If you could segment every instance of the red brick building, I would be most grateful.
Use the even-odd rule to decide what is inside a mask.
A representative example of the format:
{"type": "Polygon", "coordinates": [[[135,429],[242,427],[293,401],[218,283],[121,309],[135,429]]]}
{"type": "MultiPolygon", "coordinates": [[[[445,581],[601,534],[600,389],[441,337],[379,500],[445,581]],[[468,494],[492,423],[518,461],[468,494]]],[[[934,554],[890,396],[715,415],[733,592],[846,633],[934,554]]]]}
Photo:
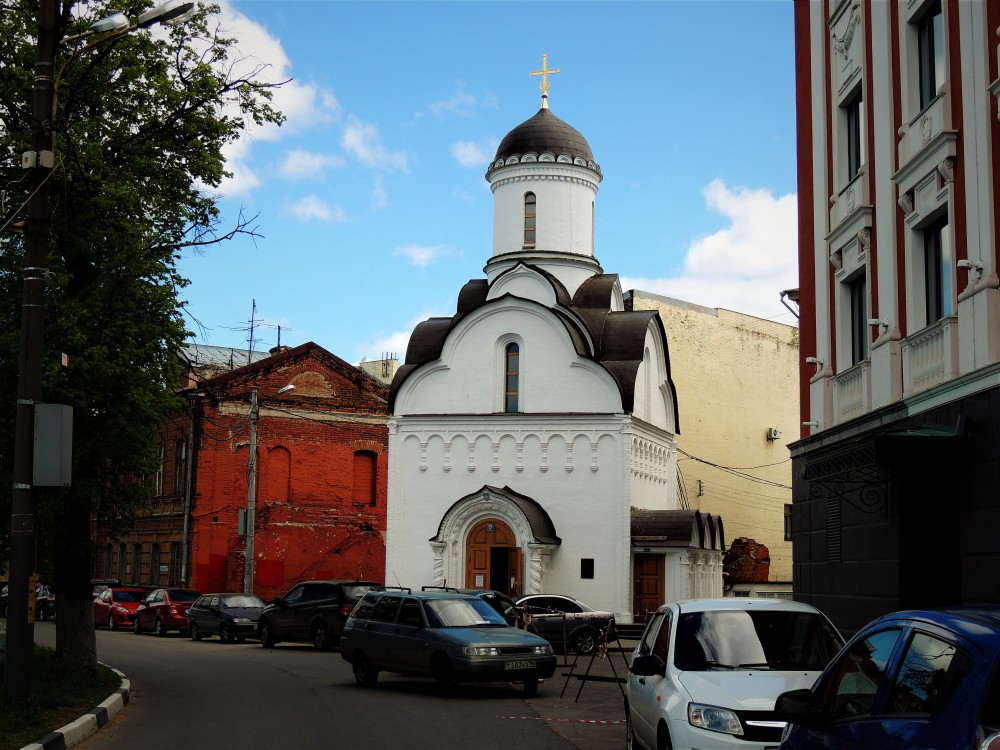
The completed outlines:
{"type": "Polygon", "coordinates": [[[257,390],[257,437],[254,591],[266,600],[283,593],[295,582],[315,578],[361,578],[384,581],[387,459],[387,386],[314,343],[267,354],[207,347],[189,347],[184,390],[190,409],[164,428],[160,440],[161,468],[154,478],[154,499],[126,538],[112,539],[107,528],[95,528],[95,575],[145,585],[187,585],[203,591],[241,591],[244,584],[246,540],[242,525],[248,504],[251,393],[257,390]]]}

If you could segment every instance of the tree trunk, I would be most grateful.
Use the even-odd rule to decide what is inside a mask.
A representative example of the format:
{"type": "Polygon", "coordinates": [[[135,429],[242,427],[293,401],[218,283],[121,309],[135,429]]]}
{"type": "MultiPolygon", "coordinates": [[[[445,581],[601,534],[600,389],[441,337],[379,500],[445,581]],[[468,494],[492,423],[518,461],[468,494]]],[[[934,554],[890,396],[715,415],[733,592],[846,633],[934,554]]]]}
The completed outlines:
{"type": "Polygon", "coordinates": [[[90,505],[71,491],[66,493],[59,514],[54,551],[54,566],[56,589],[56,652],[65,659],[67,670],[77,674],[94,674],[97,670],[96,639],[93,615],[93,598],[90,572],[92,565],[90,534],[90,505]]]}

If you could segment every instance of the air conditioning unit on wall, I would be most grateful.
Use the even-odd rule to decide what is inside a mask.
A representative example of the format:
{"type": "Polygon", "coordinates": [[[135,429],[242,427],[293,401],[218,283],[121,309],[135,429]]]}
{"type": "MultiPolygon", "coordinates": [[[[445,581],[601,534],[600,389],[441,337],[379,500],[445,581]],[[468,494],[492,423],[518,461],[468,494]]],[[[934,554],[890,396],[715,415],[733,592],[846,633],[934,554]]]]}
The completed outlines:
{"type": "Polygon", "coordinates": [[[777,427],[771,427],[767,429],[766,437],[768,441],[775,441],[779,439],[782,433],[781,429],[777,427]]]}

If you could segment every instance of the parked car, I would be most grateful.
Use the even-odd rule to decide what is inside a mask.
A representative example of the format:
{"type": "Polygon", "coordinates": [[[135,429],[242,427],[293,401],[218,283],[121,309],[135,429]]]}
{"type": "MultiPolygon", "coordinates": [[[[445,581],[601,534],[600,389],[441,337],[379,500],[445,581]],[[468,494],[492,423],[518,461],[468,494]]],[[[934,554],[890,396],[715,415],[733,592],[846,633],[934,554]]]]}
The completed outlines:
{"type": "Polygon", "coordinates": [[[282,641],[311,641],[317,649],[326,650],[338,643],[346,621],[356,603],[369,591],[384,589],[381,584],[368,581],[327,580],[302,582],[292,587],[284,596],[269,603],[261,613],[257,628],[262,647],[269,648],[282,641]]]}
{"type": "Polygon", "coordinates": [[[239,593],[214,593],[204,595],[197,599],[188,611],[188,633],[192,640],[198,641],[207,636],[217,635],[223,643],[243,642],[247,637],[256,637],[259,617],[266,605],[258,596],[239,593]]]}
{"type": "Polygon", "coordinates": [[[614,614],[608,611],[599,611],[570,596],[560,595],[541,594],[525,596],[517,600],[517,606],[523,608],[526,629],[544,637],[558,649],[565,651],[572,650],[579,654],[591,654],[597,649],[602,641],[606,643],[617,638],[614,614]]]}
{"type": "Polygon", "coordinates": [[[499,591],[491,589],[459,588],[428,586],[424,586],[421,591],[450,591],[475,596],[490,604],[498,613],[502,615],[508,624],[517,627],[524,627],[522,614],[523,610],[519,609],[514,599],[499,591]]]}
{"type": "Polygon", "coordinates": [[[139,587],[109,587],[96,594],[94,599],[93,608],[95,626],[106,625],[111,631],[121,627],[127,628],[132,626],[135,612],[140,603],[147,596],[147,590],[139,587]]]}
{"type": "Polygon", "coordinates": [[[776,711],[790,723],[780,746],[782,750],[821,748],[856,750],[863,748],[934,748],[938,750],[999,750],[1000,738],[1000,606],[897,612],[876,619],[859,631],[840,654],[827,667],[812,689],[800,689],[780,695],[776,711]]]}
{"type": "Polygon", "coordinates": [[[191,589],[169,588],[158,588],[149,593],[140,603],[136,609],[133,621],[133,632],[137,634],[151,629],[157,636],[163,636],[174,629],[183,635],[187,633],[188,621],[187,612],[194,601],[201,596],[201,592],[191,589]]]}
{"type": "Polygon", "coordinates": [[[752,750],[773,750],[778,744],[785,725],[775,711],[775,700],[788,689],[810,687],[845,642],[824,614],[807,604],[775,599],[722,598],[674,602],[661,606],[652,616],[631,659],[625,689],[628,745],[653,750],[702,748],[752,750]]]}
{"type": "Polygon", "coordinates": [[[36,586],[35,597],[35,618],[44,621],[56,617],[56,597],[55,592],[51,587],[44,585],[36,586]]]}
{"type": "Polygon", "coordinates": [[[523,682],[525,695],[536,695],[539,680],[553,675],[557,661],[550,643],[542,638],[509,625],[491,605],[479,597],[451,592],[413,592],[403,591],[369,591],[357,605],[346,623],[341,640],[341,656],[352,665],[356,681],[360,686],[374,686],[381,671],[410,675],[433,677],[445,690],[459,682],[523,682]]]}
{"type": "Polygon", "coordinates": [[[106,578],[102,579],[92,579],[92,590],[95,597],[105,590],[112,587],[120,587],[123,585],[119,580],[111,578],[106,578]]]}

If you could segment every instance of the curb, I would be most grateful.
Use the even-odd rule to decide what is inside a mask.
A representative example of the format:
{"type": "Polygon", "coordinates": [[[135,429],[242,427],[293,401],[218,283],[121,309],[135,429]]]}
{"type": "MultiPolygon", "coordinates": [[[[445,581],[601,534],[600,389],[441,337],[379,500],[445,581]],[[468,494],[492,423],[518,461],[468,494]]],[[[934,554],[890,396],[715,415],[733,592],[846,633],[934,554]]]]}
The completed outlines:
{"type": "Polygon", "coordinates": [[[130,682],[120,670],[109,667],[122,679],[121,686],[117,691],[99,705],[76,720],[47,735],[37,742],[26,745],[20,750],[65,750],[77,744],[98,731],[120,712],[129,701],[130,691],[130,682]]]}

